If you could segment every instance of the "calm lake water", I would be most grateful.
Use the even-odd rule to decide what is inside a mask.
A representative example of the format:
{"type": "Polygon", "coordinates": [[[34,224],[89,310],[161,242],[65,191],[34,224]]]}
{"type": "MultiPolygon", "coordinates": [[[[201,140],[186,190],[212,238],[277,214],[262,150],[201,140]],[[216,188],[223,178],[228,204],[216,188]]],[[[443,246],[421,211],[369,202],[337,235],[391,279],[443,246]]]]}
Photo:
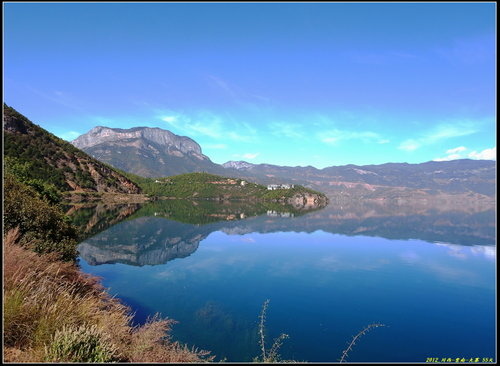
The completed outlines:
{"type": "Polygon", "coordinates": [[[307,213],[273,207],[250,207],[203,202],[177,205],[172,202],[157,202],[140,207],[136,205],[88,208],[74,211],[73,215],[88,236],[79,246],[81,267],[86,272],[102,277],[103,285],[135,311],[135,321],[140,324],[155,313],[177,320],[172,332],[174,339],[210,351],[217,356],[216,360],[249,361],[259,355],[258,334],[258,317],[265,299],[269,299],[266,326],[268,346],[282,333],[289,334],[280,351],[283,359],[316,362],[337,362],[351,338],[368,324],[381,322],[387,326],[371,330],[358,341],[346,360],[353,362],[424,362],[429,358],[494,358],[496,353],[496,238],[495,211],[472,207],[424,207],[372,204],[342,206],[333,204],[323,209],[307,213]]]}

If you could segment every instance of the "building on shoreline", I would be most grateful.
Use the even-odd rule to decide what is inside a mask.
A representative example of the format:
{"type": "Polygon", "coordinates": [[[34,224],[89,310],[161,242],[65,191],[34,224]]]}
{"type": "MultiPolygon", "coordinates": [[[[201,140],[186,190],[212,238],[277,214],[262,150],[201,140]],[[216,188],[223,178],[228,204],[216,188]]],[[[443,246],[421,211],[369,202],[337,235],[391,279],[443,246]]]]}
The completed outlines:
{"type": "Polygon", "coordinates": [[[289,189],[294,188],[294,185],[292,184],[269,184],[267,187],[268,190],[285,189],[289,189]]]}

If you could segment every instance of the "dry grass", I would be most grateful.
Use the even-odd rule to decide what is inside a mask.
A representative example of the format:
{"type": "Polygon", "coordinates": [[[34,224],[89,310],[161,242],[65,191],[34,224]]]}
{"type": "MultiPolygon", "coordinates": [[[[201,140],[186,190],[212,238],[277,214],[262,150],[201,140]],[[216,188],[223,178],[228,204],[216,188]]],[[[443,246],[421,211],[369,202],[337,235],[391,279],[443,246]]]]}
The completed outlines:
{"type": "Polygon", "coordinates": [[[84,274],[72,263],[58,261],[55,254],[37,254],[17,245],[19,234],[17,230],[11,230],[4,235],[4,362],[108,362],[112,361],[133,362],[196,362],[211,361],[214,357],[207,352],[188,348],[172,341],[168,334],[174,321],[154,318],[141,327],[132,327],[130,310],[108,295],[99,284],[97,278],[84,274]]]}

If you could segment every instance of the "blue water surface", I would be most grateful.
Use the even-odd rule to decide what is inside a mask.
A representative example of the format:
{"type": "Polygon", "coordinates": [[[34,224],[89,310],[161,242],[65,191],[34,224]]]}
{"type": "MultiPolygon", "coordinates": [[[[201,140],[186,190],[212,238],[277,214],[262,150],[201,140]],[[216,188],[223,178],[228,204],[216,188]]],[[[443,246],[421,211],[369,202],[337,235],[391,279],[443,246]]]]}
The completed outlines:
{"type": "MultiPolygon", "coordinates": [[[[83,271],[102,277],[103,285],[135,311],[135,322],[142,323],[150,316],[157,313],[176,320],[172,334],[176,340],[210,351],[217,356],[216,360],[249,361],[260,354],[258,331],[258,317],[265,299],[270,300],[266,316],[266,332],[267,348],[281,332],[289,335],[280,350],[282,359],[315,362],[337,362],[352,337],[369,324],[378,323],[386,325],[371,330],[359,339],[346,360],[354,362],[424,362],[429,358],[473,358],[494,357],[496,348],[495,275],[496,247],[492,245],[462,245],[413,239],[391,239],[375,236],[337,234],[334,230],[300,231],[291,219],[277,218],[281,223],[278,230],[258,230],[251,226],[245,230],[217,228],[196,235],[196,230],[204,230],[204,225],[178,224],[164,218],[148,218],[118,224],[92,239],[113,243],[113,230],[125,237],[132,224],[135,231],[129,235],[139,241],[148,239],[137,234],[137,227],[147,227],[148,236],[165,228],[167,238],[159,240],[177,245],[185,240],[182,233],[189,232],[193,252],[169,259],[166,263],[132,265],[113,260],[90,264],[83,254],[79,260],[83,271]]],[[[270,218],[263,221],[270,225],[270,218]]]]}

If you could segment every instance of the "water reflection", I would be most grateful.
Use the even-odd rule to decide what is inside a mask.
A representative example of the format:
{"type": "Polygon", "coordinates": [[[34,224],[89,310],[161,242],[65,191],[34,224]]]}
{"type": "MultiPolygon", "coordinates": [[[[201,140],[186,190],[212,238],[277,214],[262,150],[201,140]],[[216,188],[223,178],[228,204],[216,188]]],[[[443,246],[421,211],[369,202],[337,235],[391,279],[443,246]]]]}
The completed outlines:
{"type": "MultiPolygon", "coordinates": [[[[283,332],[291,335],[281,350],[283,358],[301,361],[330,362],[338,360],[346,341],[364,326],[375,321],[390,325],[368,336],[356,347],[349,360],[355,362],[423,362],[431,355],[446,357],[450,355],[491,357],[495,349],[495,258],[496,254],[494,208],[477,206],[407,205],[372,202],[353,202],[349,206],[332,204],[322,210],[293,212],[281,207],[257,207],[240,203],[185,202],[159,202],[141,206],[134,210],[114,207],[115,215],[131,212],[124,220],[80,243],[81,266],[84,271],[101,277],[107,290],[133,308],[136,322],[140,323],[156,312],[180,321],[174,328],[174,339],[212,351],[220,359],[227,357],[227,361],[250,361],[259,354],[257,326],[259,313],[264,299],[272,299],[268,317],[269,341],[283,332]],[[273,215],[288,212],[294,215],[273,215]]],[[[118,220],[108,213],[109,223],[118,220]]],[[[92,215],[94,222],[103,222],[92,215]]]]}
{"type": "MultiPolygon", "coordinates": [[[[250,233],[301,232],[311,233],[320,230],[326,232],[351,236],[370,236],[391,239],[419,239],[459,249],[461,245],[474,246],[474,251],[484,253],[494,258],[496,251],[489,246],[495,245],[495,211],[489,207],[485,209],[459,206],[453,207],[426,207],[391,205],[374,202],[354,203],[349,206],[340,206],[316,207],[312,210],[258,203],[231,202],[219,203],[207,201],[190,201],[173,200],[148,203],[144,205],[98,206],[75,209],[71,213],[82,229],[82,238],[88,238],[79,245],[80,256],[90,264],[121,263],[138,266],[162,264],[173,259],[186,257],[197,250],[200,242],[213,232],[220,231],[230,235],[242,235],[250,233]]],[[[452,249],[453,255],[462,255],[460,250],[452,249]]],[[[413,260],[410,253],[406,260],[413,260]]]]}

